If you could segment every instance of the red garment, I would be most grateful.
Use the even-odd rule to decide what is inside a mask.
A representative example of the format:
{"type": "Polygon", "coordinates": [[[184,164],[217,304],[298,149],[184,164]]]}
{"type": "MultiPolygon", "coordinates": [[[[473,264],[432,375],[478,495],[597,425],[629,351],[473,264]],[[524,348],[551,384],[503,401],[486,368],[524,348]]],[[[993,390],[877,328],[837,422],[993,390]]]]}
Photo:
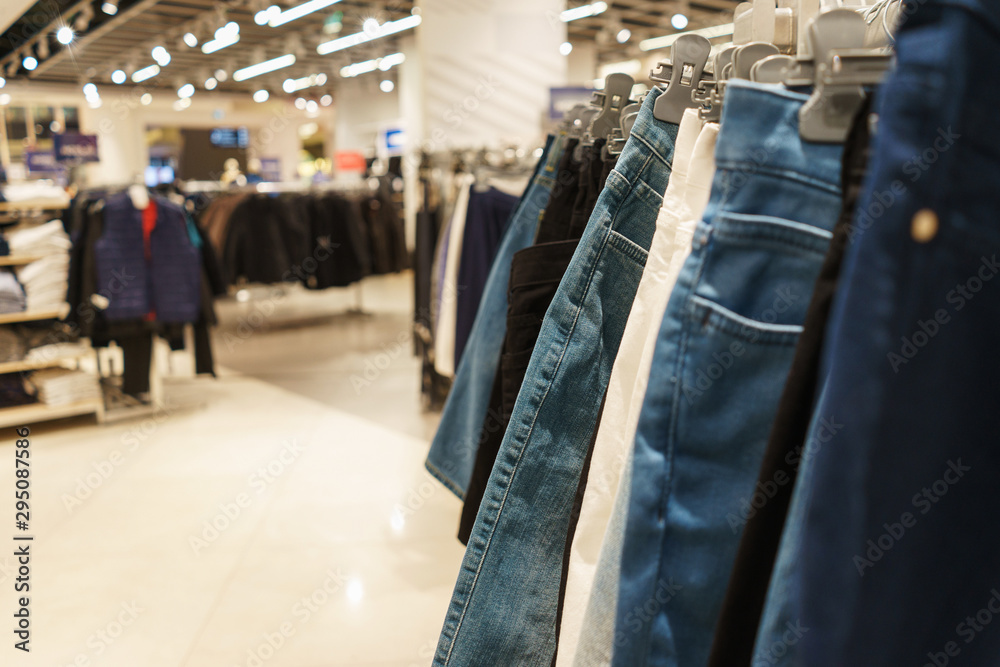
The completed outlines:
{"type": "MultiPolygon", "coordinates": [[[[142,221],[145,258],[148,264],[152,258],[151,249],[151,233],[155,229],[157,216],[157,205],[151,198],[147,207],[142,212],[142,221]]],[[[152,305],[150,311],[145,315],[144,319],[151,322],[156,320],[155,307],[152,305]]]]}

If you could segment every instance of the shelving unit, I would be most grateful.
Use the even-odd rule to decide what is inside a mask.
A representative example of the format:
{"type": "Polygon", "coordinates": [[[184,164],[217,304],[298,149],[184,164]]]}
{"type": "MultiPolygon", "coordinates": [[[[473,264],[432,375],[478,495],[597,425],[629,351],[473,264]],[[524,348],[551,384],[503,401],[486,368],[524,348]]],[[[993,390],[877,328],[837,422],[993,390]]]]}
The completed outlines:
{"type": "Polygon", "coordinates": [[[96,414],[99,422],[104,419],[104,407],[103,400],[99,398],[94,400],[83,401],[62,405],[49,405],[41,403],[37,403],[0,409],[0,428],[6,428],[67,417],[96,414]]]}
{"type": "Polygon", "coordinates": [[[23,266],[44,258],[46,256],[38,255],[28,255],[18,256],[10,255],[8,256],[0,256],[0,267],[23,266]]]}
{"type": "MultiPolygon", "coordinates": [[[[99,422],[104,420],[105,412],[103,397],[59,405],[39,403],[0,408],[0,429],[68,417],[95,414],[99,422]]],[[[0,225],[24,223],[31,224],[31,221],[45,221],[67,207],[67,201],[55,199],[41,199],[15,202],[0,202],[0,225]]],[[[29,373],[36,370],[67,365],[96,353],[87,343],[76,350],[47,359],[23,360],[0,363],[0,374],[11,373],[29,373]]],[[[69,312],[69,305],[65,304],[58,309],[0,314],[0,325],[4,325],[35,321],[63,319],[69,312]]],[[[0,257],[0,267],[12,267],[23,266],[44,258],[40,255],[11,255],[0,257]]]]}
{"type": "Polygon", "coordinates": [[[50,319],[60,319],[66,315],[65,308],[57,310],[28,311],[0,314],[0,324],[9,324],[50,319]]]}

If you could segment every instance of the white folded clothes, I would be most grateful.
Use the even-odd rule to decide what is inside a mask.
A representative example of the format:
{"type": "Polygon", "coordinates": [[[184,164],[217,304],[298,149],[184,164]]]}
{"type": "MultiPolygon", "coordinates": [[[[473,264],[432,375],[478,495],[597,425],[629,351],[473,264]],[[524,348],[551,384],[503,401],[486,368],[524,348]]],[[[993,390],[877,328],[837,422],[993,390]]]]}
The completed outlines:
{"type": "Polygon", "coordinates": [[[2,189],[3,198],[9,202],[21,202],[33,200],[52,200],[63,201],[68,207],[69,201],[69,196],[63,188],[50,181],[31,181],[29,182],[5,185],[2,189]]]}
{"type": "Polygon", "coordinates": [[[28,390],[34,393],[39,401],[51,405],[59,405],[98,398],[100,397],[100,389],[95,375],[81,371],[62,368],[49,368],[34,372],[25,381],[28,390]]]}
{"type": "Polygon", "coordinates": [[[53,220],[41,225],[16,229],[8,233],[6,238],[12,255],[23,254],[47,254],[62,251],[67,253],[72,246],[70,239],[66,233],[60,220],[53,220]]]}

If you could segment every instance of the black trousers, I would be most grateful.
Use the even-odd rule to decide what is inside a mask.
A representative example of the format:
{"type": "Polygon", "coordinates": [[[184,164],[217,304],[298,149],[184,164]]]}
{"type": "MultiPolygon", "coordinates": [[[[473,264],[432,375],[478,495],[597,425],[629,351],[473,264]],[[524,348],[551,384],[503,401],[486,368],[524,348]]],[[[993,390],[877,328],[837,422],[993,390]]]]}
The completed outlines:
{"type": "Polygon", "coordinates": [[[518,252],[513,257],[509,284],[507,326],[499,367],[491,394],[491,400],[482,431],[483,439],[478,449],[470,482],[466,494],[460,522],[458,537],[463,544],[467,543],[497,455],[546,313],[579,241],[575,240],[533,245],[518,252]]]}

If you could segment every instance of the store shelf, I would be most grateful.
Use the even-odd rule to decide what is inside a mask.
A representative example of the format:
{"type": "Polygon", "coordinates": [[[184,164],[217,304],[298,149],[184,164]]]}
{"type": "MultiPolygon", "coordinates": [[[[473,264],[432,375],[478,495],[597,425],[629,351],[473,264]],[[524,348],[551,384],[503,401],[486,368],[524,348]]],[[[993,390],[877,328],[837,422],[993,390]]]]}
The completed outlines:
{"type": "Polygon", "coordinates": [[[0,314],[0,324],[6,324],[51,319],[62,319],[66,313],[65,307],[57,310],[33,311],[25,311],[21,312],[0,314]]]}
{"type": "Polygon", "coordinates": [[[65,361],[78,359],[93,354],[93,348],[81,348],[80,350],[72,354],[63,355],[49,359],[41,360],[27,360],[7,362],[0,363],[0,374],[28,371],[60,366],[65,361]]]}
{"type": "Polygon", "coordinates": [[[0,212],[17,211],[50,210],[61,210],[67,208],[68,202],[63,200],[53,199],[35,199],[31,200],[10,202],[0,202],[0,212]]]}
{"type": "Polygon", "coordinates": [[[42,259],[46,257],[46,255],[10,255],[6,256],[0,256],[0,267],[7,266],[23,266],[42,259]]]}
{"type": "Polygon", "coordinates": [[[0,409],[0,428],[5,428],[61,418],[97,413],[99,420],[103,411],[103,404],[100,398],[63,405],[55,406],[39,403],[0,409]]]}

